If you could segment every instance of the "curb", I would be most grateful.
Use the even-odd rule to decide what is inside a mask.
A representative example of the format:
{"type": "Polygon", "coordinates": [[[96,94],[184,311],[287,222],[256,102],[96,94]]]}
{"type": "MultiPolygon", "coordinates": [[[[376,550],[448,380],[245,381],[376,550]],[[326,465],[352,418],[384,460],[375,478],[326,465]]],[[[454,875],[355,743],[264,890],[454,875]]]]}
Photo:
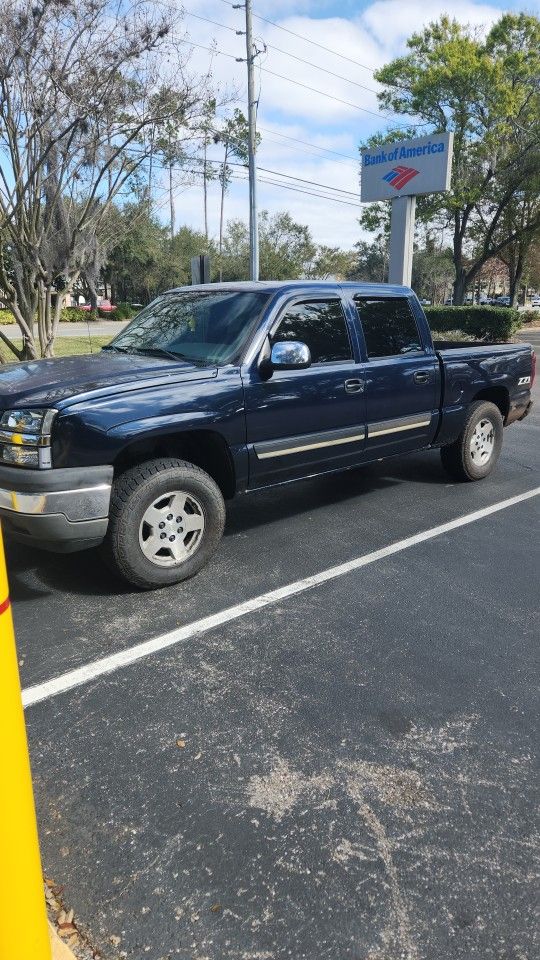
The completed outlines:
{"type": "Polygon", "coordinates": [[[76,959],[70,948],[63,942],[56,932],[53,926],[49,923],[50,942],[51,944],[52,960],[76,960],[76,959]]]}

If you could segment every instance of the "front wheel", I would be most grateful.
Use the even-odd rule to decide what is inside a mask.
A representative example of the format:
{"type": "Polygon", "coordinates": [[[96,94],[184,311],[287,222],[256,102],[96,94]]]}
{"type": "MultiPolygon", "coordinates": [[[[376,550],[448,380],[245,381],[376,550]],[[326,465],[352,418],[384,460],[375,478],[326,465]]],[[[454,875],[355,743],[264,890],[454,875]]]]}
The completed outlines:
{"type": "Polygon", "coordinates": [[[131,468],[119,476],[113,485],[108,532],[104,547],[109,563],[122,578],[141,589],[153,589],[174,584],[193,576],[210,560],[222,537],[225,520],[225,506],[221,492],[212,478],[201,469],[185,461],[167,458],[151,460],[131,468]]]}
{"type": "Polygon", "coordinates": [[[503,420],[499,408],[489,401],[477,401],[470,405],[463,429],[456,441],[450,445],[441,448],[441,458],[443,466],[454,479],[465,481],[474,481],[486,477],[493,469],[498,459],[502,445],[503,429],[503,420]]]}

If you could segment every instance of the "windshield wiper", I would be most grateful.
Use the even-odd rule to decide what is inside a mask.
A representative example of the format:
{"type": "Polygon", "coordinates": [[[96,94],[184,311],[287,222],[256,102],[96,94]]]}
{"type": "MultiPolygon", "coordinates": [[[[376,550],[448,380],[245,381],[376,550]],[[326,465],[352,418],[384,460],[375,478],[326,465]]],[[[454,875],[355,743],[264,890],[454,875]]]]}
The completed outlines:
{"type": "Polygon", "coordinates": [[[154,347],[138,347],[133,349],[134,352],[145,355],[170,358],[176,360],[182,360],[196,364],[202,362],[177,351],[170,351],[164,348],[154,347]]]}
{"type": "Polygon", "coordinates": [[[122,347],[112,344],[108,344],[104,346],[103,345],[102,350],[108,350],[126,353],[127,352],[129,352],[126,348],[122,347]]]}

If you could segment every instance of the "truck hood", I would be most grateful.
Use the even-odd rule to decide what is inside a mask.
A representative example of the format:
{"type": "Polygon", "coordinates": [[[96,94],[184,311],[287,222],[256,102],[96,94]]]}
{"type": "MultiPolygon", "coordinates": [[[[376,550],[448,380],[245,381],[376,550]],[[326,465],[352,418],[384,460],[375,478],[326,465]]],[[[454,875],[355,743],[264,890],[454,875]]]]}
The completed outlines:
{"type": "Polygon", "coordinates": [[[108,387],[116,389],[123,384],[141,385],[150,381],[172,379],[176,382],[185,380],[206,378],[216,376],[216,367],[202,368],[186,361],[157,358],[131,354],[122,354],[111,351],[104,351],[90,356],[80,356],[7,364],[0,367],[0,409],[5,410],[19,406],[53,406],[70,398],[97,391],[107,392],[108,387]]]}

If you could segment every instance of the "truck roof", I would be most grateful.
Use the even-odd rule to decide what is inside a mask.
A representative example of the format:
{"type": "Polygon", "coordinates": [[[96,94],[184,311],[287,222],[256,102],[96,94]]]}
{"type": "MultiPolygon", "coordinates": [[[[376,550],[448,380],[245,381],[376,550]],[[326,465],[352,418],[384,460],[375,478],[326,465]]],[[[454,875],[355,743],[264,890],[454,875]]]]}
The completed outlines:
{"type": "Polygon", "coordinates": [[[384,283],[367,283],[351,281],[342,282],[332,281],[296,280],[292,281],[236,281],[206,284],[181,286],[168,291],[169,293],[197,291],[206,292],[210,289],[214,291],[241,291],[252,292],[256,291],[272,293],[285,292],[324,291],[346,289],[351,289],[367,295],[406,296],[411,294],[410,288],[403,286],[384,283]]]}

